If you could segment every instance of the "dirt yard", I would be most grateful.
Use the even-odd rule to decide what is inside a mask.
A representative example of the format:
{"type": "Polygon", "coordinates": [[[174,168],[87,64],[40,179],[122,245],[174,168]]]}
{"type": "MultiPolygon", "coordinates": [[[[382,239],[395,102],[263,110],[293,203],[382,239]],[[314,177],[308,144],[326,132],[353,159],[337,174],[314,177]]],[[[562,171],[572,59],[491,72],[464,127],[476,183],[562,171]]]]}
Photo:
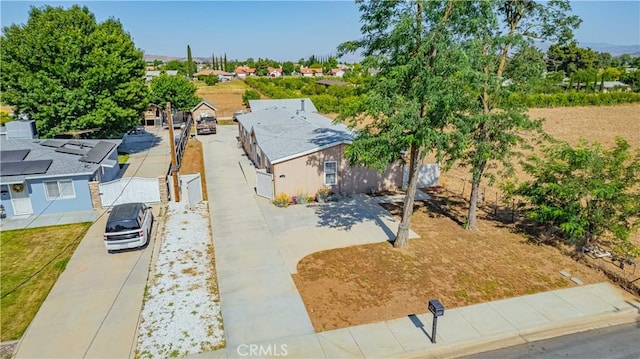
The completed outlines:
{"type": "MultiPolygon", "coordinates": [[[[395,250],[387,243],[358,246],[315,253],[302,259],[298,264],[298,273],[293,278],[304,301],[316,332],[401,317],[409,314],[427,312],[426,303],[430,298],[439,298],[444,305],[450,308],[577,285],[559,272],[566,271],[586,284],[608,281],[607,277],[601,272],[574,260],[555,247],[534,244],[511,223],[511,212],[503,207],[500,211],[501,221],[493,220],[490,202],[497,190],[484,184],[485,202],[479,216],[479,231],[468,232],[463,229],[463,222],[466,216],[466,198],[469,192],[468,175],[463,169],[457,168],[441,175],[444,192],[433,193],[436,199],[427,203],[417,202],[411,228],[422,238],[412,241],[408,250],[395,250]]],[[[558,138],[575,144],[581,136],[608,145],[612,144],[615,136],[622,136],[635,148],[640,148],[640,104],[605,107],[583,107],[531,110],[530,115],[535,118],[542,117],[546,118],[545,131],[558,138]]],[[[399,214],[400,204],[386,206],[395,215],[399,214]]],[[[624,273],[630,276],[632,269],[627,266],[624,273]]],[[[607,261],[604,265],[620,271],[607,261]]]]}
{"type": "Polygon", "coordinates": [[[218,110],[217,112],[218,118],[232,117],[234,111],[246,108],[242,103],[242,96],[246,90],[251,88],[241,80],[233,80],[228,82],[219,83],[213,86],[207,86],[202,83],[197,84],[198,87],[196,95],[214,104],[218,110]]]}

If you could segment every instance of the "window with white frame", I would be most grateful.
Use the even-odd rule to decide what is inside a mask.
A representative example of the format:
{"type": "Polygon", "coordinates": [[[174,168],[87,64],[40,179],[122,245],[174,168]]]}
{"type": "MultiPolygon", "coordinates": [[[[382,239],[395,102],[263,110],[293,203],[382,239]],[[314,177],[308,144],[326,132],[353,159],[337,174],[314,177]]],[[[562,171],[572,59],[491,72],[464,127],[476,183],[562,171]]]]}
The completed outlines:
{"type": "Polygon", "coordinates": [[[75,192],[72,180],[62,180],[56,181],[44,182],[46,200],[50,200],[63,199],[75,198],[75,192]]]}
{"type": "Polygon", "coordinates": [[[325,161],[324,164],[324,185],[336,185],[337,183],[337,162],[335,161],[325,161]]]}

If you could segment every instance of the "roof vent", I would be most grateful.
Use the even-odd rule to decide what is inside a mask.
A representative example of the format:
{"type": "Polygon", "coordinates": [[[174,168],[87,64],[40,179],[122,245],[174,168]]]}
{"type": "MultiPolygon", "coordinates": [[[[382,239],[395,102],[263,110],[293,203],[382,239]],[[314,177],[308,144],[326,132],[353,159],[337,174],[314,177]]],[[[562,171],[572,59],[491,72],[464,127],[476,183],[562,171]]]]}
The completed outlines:
{"type": "Polygon", "coordinates": [[[301,111],[305,111],[305,100],[303,99],[301,99],[301,111]]]}

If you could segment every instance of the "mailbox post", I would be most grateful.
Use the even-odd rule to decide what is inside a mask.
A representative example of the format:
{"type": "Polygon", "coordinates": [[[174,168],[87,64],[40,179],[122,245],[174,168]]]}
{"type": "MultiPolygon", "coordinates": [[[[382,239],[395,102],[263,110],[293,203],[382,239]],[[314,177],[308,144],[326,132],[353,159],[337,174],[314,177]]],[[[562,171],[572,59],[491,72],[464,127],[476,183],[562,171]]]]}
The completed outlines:
{"type": "Polygon", "coordinates": [[[436,337],[437,321],[438,317],[443,315],[444,313],[444,307],[439,300],[435,299],[431,299],[428,303],[428,307],[429,311],[433,314],[433,322],[431,339],[432,343],[436,343],[436,337]]]}

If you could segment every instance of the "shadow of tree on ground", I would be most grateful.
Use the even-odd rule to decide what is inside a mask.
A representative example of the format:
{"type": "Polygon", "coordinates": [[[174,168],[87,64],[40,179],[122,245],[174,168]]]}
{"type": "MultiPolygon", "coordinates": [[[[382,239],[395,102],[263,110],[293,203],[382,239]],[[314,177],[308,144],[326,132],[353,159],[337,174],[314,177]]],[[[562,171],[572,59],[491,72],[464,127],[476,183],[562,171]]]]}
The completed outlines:
{"type": "Polygon", "coordinates": [[[391,242],[395,237],[395,232],[382,220],[385,218],[392,220],[396,220],[386,212],[378,205],[362,199],[346,196],[337,196],[338,200],[329,203],[314,205],[314,210],[318,218],[318,226],[322,226],[339,229],[347,231],[351,230],[355,225],[366,222],[372,222],[383,230],[391,242]]]}

